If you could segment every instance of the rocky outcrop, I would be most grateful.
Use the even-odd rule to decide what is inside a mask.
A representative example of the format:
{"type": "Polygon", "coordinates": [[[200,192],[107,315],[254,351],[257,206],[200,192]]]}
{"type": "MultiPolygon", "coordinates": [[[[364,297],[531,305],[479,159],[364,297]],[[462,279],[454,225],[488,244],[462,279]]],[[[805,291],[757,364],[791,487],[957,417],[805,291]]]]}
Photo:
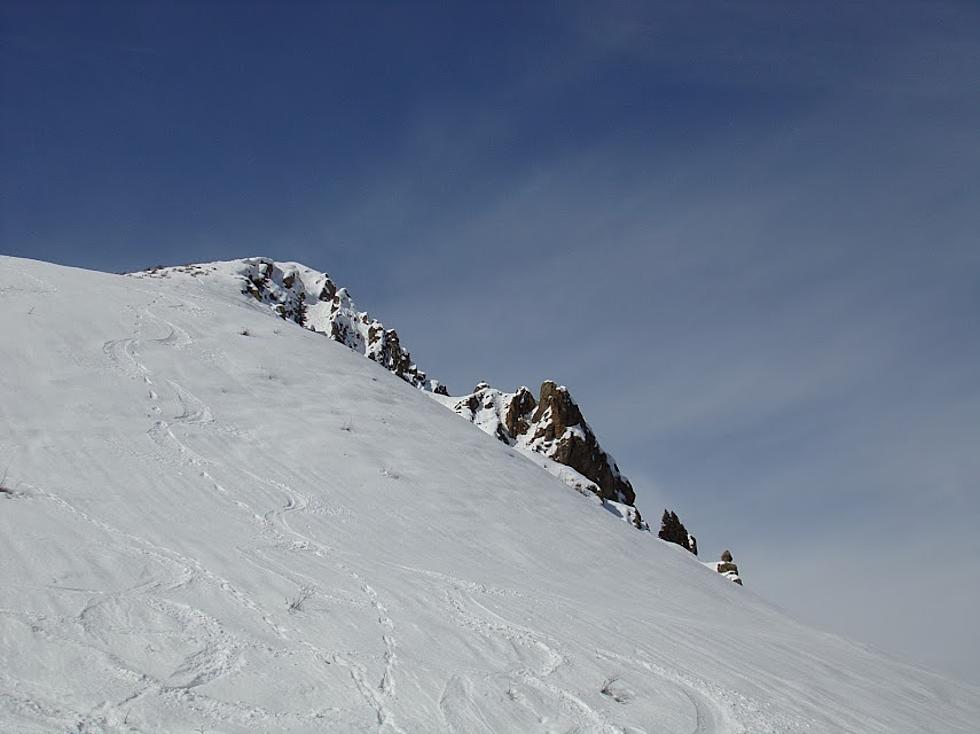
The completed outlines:
{"type": "Polygon", "coordinates": [[[318,272],[297,263],[278,263],[266,258],[248,258],[243,260],[205,265],[190,265],[167,268],[158,266],[134,275],[141,277],[169,277],[173,274],[186,274],[195,277],[213,272],[230,272],[241,281],[241,292],[270,307],[281,319],[292,321],[313,331],[321,333],[376,362],[417,388],[447,395],[445,386],[430,378],[414,363],[408,350],[401,345],[398,334],[364,312],[358,311],[347,290],[336,285],[327,274],[318,272]]]}
{"type": "Polygon", "coordinates": [[[419,389],[447,394],[446,388],[437,381],[429,379],[426,374],[415,365],[408,350],[402,347],[398,334],[394,329],[386,329],[382,323],[357,310],[347,290],[342,288],[335,290],[327,303],[328,307],[308,316],[304,325],[313,330],[327,333],[333,339],[363,354],[419,389]]]}
{"type": "Polygon", "coordinates": [[[504,419],[504,426],[509,436],[513,437],[526,435],[531,427],[531,417],[536,408],[536,401],[528,387],[521,386],[509,402],[504,419]]]}
{"type": "Polygon", "coordinates": [[[613,458],[603,448],[567,388],[546,380],[541,386],[537,400],[527,387],[521,387],[512,393],[506,393],[480,382],[469,395],[440,399],[443,403],[502,442],[531,454],[545,457],[560,466],[545,464],[545,468],[579,491],[597,495],[601,500],[625,507],[624,517],[637,527],[647,528],[635,506],[635,493],[631,484],[621,473],[613,458]]]}
{"type": "Polygon", "coordinates": [[[657,536],[664,540],[677,544],[693,553],[696,557],[697,553],[697,541],[695,537],[690,534],[674,512],[665,509],[662,518],[661,528],[657,536]]]}
{"type": "Polygon", "coordinates": [[[719,561],[704,564],[739,585],[744,585],[740,577],[737,565],[733,561],[733,556],[729,550],[726,550],[722,553],[719,561]]]}
{"type": "Polygon", "coordinates": [[[631,484],[620,472],[614,460],[601,447],[596,437],[567,389],[551,381],[545,381],[541,387],[537,406],[530,420],[529,430],[532,434],[529,444],[552,459],[573,469],[598,485],[601,498],[618,501],[633,507],[635,500],[635,493],[631,484]]]}

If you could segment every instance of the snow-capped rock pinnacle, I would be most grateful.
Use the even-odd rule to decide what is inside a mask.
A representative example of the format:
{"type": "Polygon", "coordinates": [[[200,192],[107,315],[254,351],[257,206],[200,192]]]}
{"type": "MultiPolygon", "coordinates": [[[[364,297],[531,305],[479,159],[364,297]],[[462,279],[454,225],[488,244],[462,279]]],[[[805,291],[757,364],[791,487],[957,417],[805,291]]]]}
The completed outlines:
{"type": "Polygon", "coordinates": [[[551,381],[545,381],[541,387],[538,405],[530,421],[535,428],[531,442],[542,446],[545,453],[558,462],[571,467],[597,484],[600,488],[602,497],[633,505],[635,500],[635,493],[630,483],[620,472],[613,458],[601,448],[598,441],[566,387],[557,385],[551,381]]]}
{"type": "Polygon", "coordinates": [[[739,585],[743,584],[742,580],[739,574],[738,566],[734,563],[732,554],[729,550],[725,550],[721,555],[719,561],[705,563],[706,566],[713,569],[731,581],[739,585]]]}
{"type": "Polygon", "coordinates": [[[544,468],[580,492],[594,494],[619,511],[622,516],[637,527],[646,527],[634,505],[635,493],[631,484],[620,472],[613,458],[603,448],[566,387],[549,380],[542,383],[537,400],[527,386],[522,386],[512,393],[505,393],[481,381],[470,395],[458,397],[439,397],[440,401],[490,435],[532,457],[543,457],[551,461],[540,462],[544,468]]]}

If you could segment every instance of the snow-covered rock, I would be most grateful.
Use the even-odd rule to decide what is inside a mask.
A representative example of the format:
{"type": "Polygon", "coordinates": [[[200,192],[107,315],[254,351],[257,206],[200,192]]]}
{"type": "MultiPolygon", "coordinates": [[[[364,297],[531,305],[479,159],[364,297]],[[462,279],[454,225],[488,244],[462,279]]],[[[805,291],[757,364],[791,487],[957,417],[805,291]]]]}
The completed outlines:
{"type": "Polygon", "coordinates": [[[581,492],[591,492],[602,499],[630,508],[625,519],[638,527],[646,527],[635,506],[635,493],[628,479],[623,476],[614,460],[602,447],[567,388],[546,380],[541,386],[537,400],[527,387],[522,386],[512,393],[503,392],[485,383],[479,383],[469,395],[437,397],[439,401],[502,442],[529,454],[537,454],[551,460],[543,465],[570,486],[581,492]]]}
{"type": "Polygon", "coordinates": [[[743,583],[739,573],[737,565],[733,562],[733,556],[729,550],[726,550],[722,553],[719,561],[711,562],[706,562],[704,565],[714,570],[736,584],[742,585],[743,583]]]}
{"type": "Polygon", "coordinates": [[[445,394],[446,388],[436,380],[432,380],[414,363],[408,350],[402,346],[397,333],[363,311],[358,310],[346,288],[336,286],[330,276],[297,263],[280,263],[262,257],[241,260],[170,267],[158,266],[132,275],[139,277],[165,278],[182,276],[231,279],[242,292],[269,306],[276,315],[323,334],[378,363],[417,388],[445,394]]]}

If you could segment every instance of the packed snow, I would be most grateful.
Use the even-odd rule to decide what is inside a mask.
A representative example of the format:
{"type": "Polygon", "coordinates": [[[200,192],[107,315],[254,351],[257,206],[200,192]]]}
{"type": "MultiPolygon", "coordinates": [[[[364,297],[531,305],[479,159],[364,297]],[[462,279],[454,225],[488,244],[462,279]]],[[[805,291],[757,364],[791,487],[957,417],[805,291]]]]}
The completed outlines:
{"type": "Polygon", "coordinates": [[[628,527],[590,495],[573,492],[526,456],[480,431],[381,366],[295,323],[271,317],[268,306],[215,278],[136,278],[90,272],[0,257],[0,330],[5,348],[0,376],[0,470],[9,464],[0,500],[0,732],[531,732],[826,733],[977,732],[980,690],[891,659],[859,644],[804,626],[701,564],[684,549],[628,527]]]}

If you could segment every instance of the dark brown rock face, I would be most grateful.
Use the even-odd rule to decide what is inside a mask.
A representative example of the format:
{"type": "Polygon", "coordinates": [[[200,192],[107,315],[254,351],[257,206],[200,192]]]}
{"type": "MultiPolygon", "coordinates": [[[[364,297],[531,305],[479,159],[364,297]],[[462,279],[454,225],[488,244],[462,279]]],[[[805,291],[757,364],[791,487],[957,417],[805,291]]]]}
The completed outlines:
{"type": "Polygon", "coordinates": [[[542,439],[549,441],[563,435],[568,428],[584,424],[584,419],[577,405],[571,397],[567,389],[551,381],[545,381],[541,386],[537,408],[532,418],[532,422],[537,425],[533,440],[542,439]]]}
{"type": "Polygon", "coordinates": [[[553,450],[547,453],[553,459],[572,468],[595,483],[600,489],[600,496],[604,499],[614,500],[633,506],[635,501],[635,493],[629,481],[621,475],[614,461],[600,446],[596,437],[567,389],[551,381],[542,383],[538,404],[530,422],[535,427],[531,442],[555,443],[553,450]]]}
{"type": "Polygon", "coordinates": [[[511,437],[515,437],[526,434],[530,428],[530,422],[528,418],[536,408],[536,401],[528,388],[521,386],[508,406],[504,421],[504,426],[511,437]]]}
{"type": "Polygon", "coordinates": [[[679,519],[676,513],[665,509],[662,518],[661,528],[657,536],[661,539],[684,547],[695,555],[697,555],[697,542],[695,537],[690,535],[686,528],[679,519]]]}
{"type": "MultiPolygon", "coordinates": [[[[557,463],[573,468],[583,480],[567,480],[577,490],[591,492],[606,500],[612,500],[634,508],[635,493],[629,481],[621,475],[613,459],[602,448],[568,390],[552,381],[547,381],[542,384],[537,402],[528,387],[519,387],[515,393],[504,393],[480,382],[471,394],[462,398],[452,406],[455,411],[504,443],[545,455],[557,463]]],[[[634,524],[645,529],[646,525],[636,510],[633,519],[634,524]]]]}

